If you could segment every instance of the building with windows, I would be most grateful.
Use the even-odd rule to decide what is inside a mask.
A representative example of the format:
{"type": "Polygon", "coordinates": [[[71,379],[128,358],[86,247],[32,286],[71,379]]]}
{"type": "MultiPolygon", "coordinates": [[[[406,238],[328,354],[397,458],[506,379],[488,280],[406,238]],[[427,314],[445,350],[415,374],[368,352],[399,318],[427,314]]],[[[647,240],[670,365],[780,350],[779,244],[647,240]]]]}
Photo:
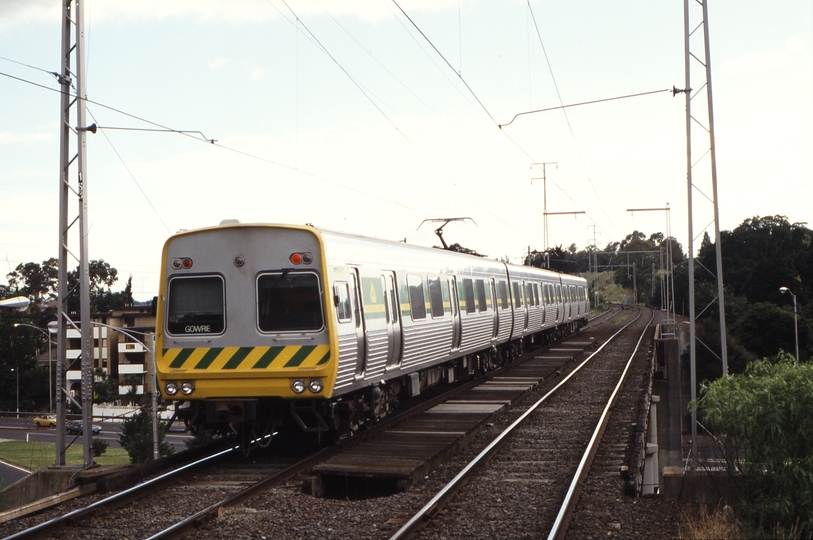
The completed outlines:
{"type": "MultiPolygon", "coordinates": [[[[149,345],[149,337],[140,335],[154,333],[155,329],[155,316],[151,305],[139,305],[114,308],[105,314],[92,314],[90,324],[99,323],[106,326],[93,326],[91,347],[93,358],[92,363],[95,381],[100,382],[106,377],[118,382],[119,403],[123,404],[128,401],[133,393],[136,397],[152,391],[152,382],[148,376],[153,359],[149,350],[140,343],[115,328],[119,328],[134,333],[145,344],[149,345]]],[[[67,331],[67,358],[66,385],[70,394],[79,402],[81,386],[81,333],[75,328],[69,327],[67,331]]]]}

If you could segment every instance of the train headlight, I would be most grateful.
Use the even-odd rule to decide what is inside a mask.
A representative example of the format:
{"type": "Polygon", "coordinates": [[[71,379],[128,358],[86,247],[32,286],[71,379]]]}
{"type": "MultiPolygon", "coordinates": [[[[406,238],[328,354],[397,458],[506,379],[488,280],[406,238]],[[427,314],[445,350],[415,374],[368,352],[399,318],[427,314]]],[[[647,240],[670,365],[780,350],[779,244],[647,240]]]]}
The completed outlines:
{"type": "Polygon", "coordinates": [[[296,394],[300,394],[304,392],[306,388],[305,380],[301,379],[296,379],[291,382],[291,387],[292,391],[296,394]]]}
{"type": "Polygon", "coordinates": [[[323,384],[321,380],[319,379],[313,379],[309,381],[308,386],[309,391],[313,393],[317,393],[321,392],[323,388],[323,384]]]}
{"type": "Polygon", "coordinates": [[[180,390],[182,394],[187,396],[192,394],[194,392],[195,388],[194,382],[190,381],[184,381],[181,385],[180,390]]]}
{"type": "Polygon", "coordinates": [[[165,387],[164,389],[166,394],[170,396],[173,396],[177,394],[179,390],[179,388],[176,382],[172,381],[165,383],[165,387]]]}

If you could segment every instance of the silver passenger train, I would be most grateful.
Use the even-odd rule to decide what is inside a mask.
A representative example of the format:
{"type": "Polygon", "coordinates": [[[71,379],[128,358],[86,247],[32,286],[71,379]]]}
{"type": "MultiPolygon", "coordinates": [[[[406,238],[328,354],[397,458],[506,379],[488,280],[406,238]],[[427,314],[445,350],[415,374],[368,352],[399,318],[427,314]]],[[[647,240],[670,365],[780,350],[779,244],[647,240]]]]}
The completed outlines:
{"type": "Polygon", "coordinates": [[[247,438],[271,434],[283,425],[341,438],[393,411],[400,397],[416,395],[435,384],[448,383],[494,368],[521,354],[526,344],[547,342],[586,325],[589,305],[585,279],[532,267],[511,265],[470,255],[320,230],[306,226],[222,222],[219,226],[181,232],[167,240],[163,251],[157,327],[157,372],[163,399],[181,404],[177,411],[192,429],[207,428],[236,432],[247,438]]]}

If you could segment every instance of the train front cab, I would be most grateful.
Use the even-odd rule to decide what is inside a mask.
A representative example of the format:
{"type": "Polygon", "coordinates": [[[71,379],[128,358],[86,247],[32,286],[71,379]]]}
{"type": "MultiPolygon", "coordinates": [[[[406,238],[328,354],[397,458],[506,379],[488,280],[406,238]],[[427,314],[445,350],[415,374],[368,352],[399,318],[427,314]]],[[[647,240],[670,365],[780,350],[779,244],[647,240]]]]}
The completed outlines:
{"type": "Polygon", "coordinates": [[[181,233],[170,238],[164,248],[157,326],[156,361],[159,386],[165,401],[185,402],[178,412],[190,425],[227,431],[238,426],[246,433],[261,435],[270,433],[288,412],[289,403],[329,398],[333,390],[336,366],[332,305],[325,301],[324,269],[320,236],[308,227],[286,227],[229,225],[181,233]]]}

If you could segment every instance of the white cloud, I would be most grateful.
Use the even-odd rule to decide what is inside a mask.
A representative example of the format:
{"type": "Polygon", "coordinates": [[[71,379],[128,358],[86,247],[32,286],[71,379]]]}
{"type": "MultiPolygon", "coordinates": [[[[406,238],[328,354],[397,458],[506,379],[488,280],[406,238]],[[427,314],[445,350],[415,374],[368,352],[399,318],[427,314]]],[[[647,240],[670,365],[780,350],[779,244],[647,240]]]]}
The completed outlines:
{"type": "Polygon", "coordinates": [[[257,67],[252,70],[250,78],[253,81],[258,81],[263,80],[265,75],[265,70],[261,67],[257,67]]]}

